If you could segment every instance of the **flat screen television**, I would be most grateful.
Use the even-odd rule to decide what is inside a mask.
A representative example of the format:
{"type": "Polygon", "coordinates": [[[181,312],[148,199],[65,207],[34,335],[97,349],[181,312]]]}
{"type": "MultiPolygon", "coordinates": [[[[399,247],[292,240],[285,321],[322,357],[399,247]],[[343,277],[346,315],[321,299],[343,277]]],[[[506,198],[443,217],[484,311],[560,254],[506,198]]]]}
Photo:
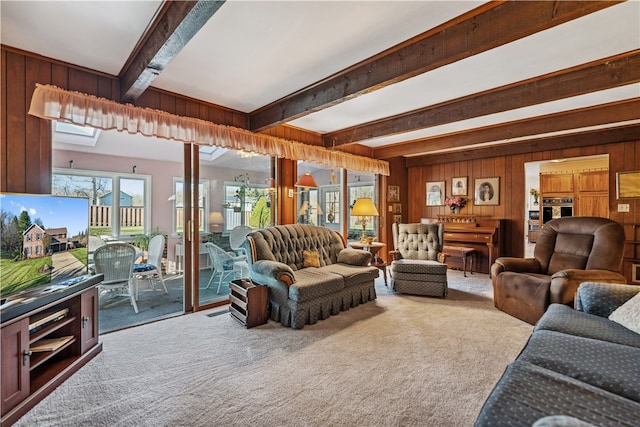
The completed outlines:
{"type": "Polygon", "coordinates": [[[16,294],[31,294],[74,284],[86,278],[88,271],[89,199],[61,196],[9,193],[0,193],[0,306],[8,299],[15,299],[16,294]]]}

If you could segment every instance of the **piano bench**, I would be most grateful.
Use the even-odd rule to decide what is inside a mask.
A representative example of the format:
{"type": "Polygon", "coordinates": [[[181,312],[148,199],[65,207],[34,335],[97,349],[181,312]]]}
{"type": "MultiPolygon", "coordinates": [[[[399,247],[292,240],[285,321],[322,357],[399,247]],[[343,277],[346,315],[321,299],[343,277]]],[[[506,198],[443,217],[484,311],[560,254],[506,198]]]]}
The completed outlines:
{"type": "Polygon", "coordinates": [[[442,263],[446,263],[446,257],[458,258],[462,260],[463,268],[463,274],[465,278],[466,276],[467,259],[470,259],[470,272],[472,275],[473,271],[475,252],[474,248],[460,246],[444,245],[442,253],[443,259],[442,263]]]}

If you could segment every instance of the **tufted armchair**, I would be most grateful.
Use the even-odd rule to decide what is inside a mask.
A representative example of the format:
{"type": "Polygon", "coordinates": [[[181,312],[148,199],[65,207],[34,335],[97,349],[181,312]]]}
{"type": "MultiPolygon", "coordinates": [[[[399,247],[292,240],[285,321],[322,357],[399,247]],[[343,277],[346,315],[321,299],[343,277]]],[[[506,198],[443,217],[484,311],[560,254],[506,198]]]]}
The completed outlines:
{"type": "Polygon", "coordinates": [[[444,297],[448,294],[447,271],[447,265],[438,262],[438,255],[442,251],[444,230],[443,224],[421,224],[417,223],[407,224],[394,223],[392,227],[395,250],[391,252],[393,259],[390,269],[391,279],[391,288],[398,292],[411,294],[444,297]]]}
{"type": "Polygon", "coordinates": [[[567,217],[548,221],[541,230],[534,251],[534,258],[499,257],[491,267],[495,306],[506,313],[532,324],[536,323],[551,303],[571,305],[578,287],[582,282],[626,283],[625,277],[619,273],[622,263],[625,237],[623,228],[619,223],[605,218],[587,217],[567,217]]]}

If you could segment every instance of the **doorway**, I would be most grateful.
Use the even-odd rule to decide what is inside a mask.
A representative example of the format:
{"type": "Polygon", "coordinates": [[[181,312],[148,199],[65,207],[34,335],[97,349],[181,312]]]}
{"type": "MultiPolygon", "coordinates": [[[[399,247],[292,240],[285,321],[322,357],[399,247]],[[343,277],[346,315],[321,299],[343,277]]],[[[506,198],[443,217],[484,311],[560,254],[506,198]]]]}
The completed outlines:
{"type": "Polygon", "coordinates": [[[524,213],[525,211],[524,250],[525,257],[532,257],[539,232],[545,222],[556,217],[569,216],[593,216],[608,217],[609,184],[608,180],[609,160],[609,154],[531,162],[525,163],[525,192],[528,196],[525,200],[524,213]]]}

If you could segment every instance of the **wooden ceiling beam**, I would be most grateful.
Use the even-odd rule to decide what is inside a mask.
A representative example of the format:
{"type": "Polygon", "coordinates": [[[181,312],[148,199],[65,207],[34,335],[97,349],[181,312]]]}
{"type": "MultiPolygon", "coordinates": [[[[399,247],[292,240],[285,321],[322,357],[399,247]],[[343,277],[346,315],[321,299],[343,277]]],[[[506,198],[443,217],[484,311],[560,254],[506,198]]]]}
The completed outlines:
{"type": "Polygon", "coordinates": [[[569,135],[560,135],[534,139],[506,145],[499,145],[491,147],[466,150],[462,152],[443,153],[430,155],[407,158],[405,160],[407,168],[450,163],[488,158],[531,153],[561,149],[567,149],[584,147],[637,140],[640,133],[640,124],[636,124],[610,129],[591,130],[569,135]]]}
{"type": "MultiPolygon", "coordinates": [[[[374,158],[383,159],[424,153],[428,156],[430,151],[435,155],[442,155],[444,150],[464,151],[472,149],[474,145],[496,142],[496,146],[500,145],[497,141],[501,141],[575,129],[640,119],[640,100],[633,99],[552,114],[476,129],[472,129],[443,136],[422,139],[404,143],[374,149],[374,158]]],[[[540,136],[530,138],[536,140],[540,136]]],[[[511,146],[511,142],[503,145],[511,146]]]]}
{"type": "Polygon", "coordinates": [[[119,75],[121,91],[121,102],[134,102],[151,84],[155,79],[178,54],[191,39],[219,9],[225,1],[217,1],[199,0],[197,1],[167,1],[163,6],[142,42],[135,49],[119,75]]]}
{"type": "Polygon", "coordinates": [[[436,28],[390,49],[256,111],[250,115],[251,130],[259,131],[337,104],[365,93],[373,91],[530,35],[619,3],[619,1],[604,1],[510,2],[490,2],[436,28]]]}
{"type": "Polygon", "coordinates": [[[339,146],[381,136],[392,135],[511,110],[528,106],[640,82],[640,49],[602,59],[501,87],[379,120],[324,135],[325,146],[339,146]]]}

